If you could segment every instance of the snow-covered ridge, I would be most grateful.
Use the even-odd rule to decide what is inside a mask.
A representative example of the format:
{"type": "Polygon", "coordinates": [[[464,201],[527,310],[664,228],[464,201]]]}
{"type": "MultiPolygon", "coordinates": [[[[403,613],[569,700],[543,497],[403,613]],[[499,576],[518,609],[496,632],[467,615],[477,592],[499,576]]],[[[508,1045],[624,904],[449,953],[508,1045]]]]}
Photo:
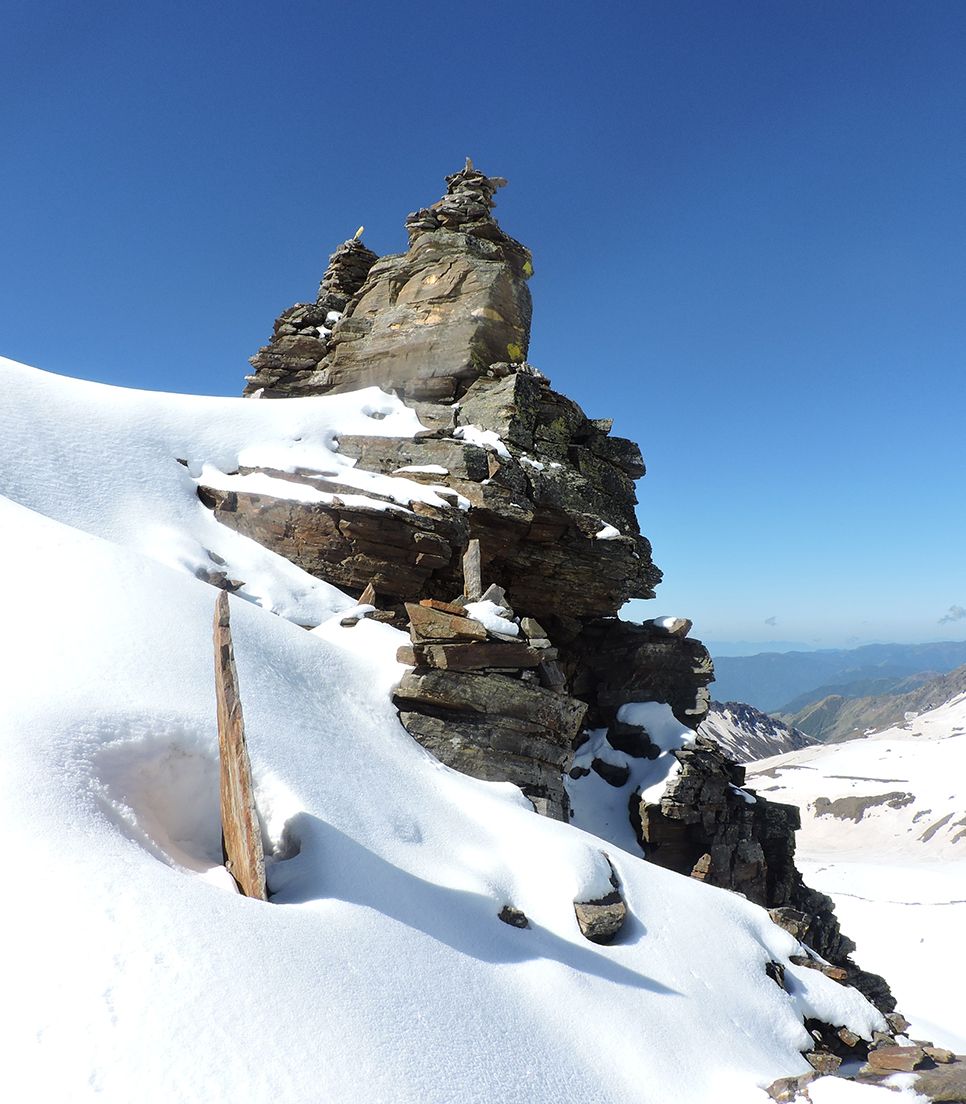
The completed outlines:
{"type": "Polygon", "coordinates": [[[799,749],[814,742],[811,738],[745,703],[712,701],[709,711],[699,730],[701,734],[713,740],[737,762],[746,763],[799,749]]]}
{"type": "Polygon", "coordinates": [[[413,433],[413,413],[380,392],[271,403],[158,395],[65,380],[2,361],[6,400],[0,412],[0,569],[8,583],[0,648],[5,704],[0,716],[0,825],[16,870],[3,914],[8,956],[0,1032],[7,1045],[4,1086],[16,1101],[198,1102],[303,1100],[421,1102],[661,1101],[764,1100],[757,1086],[809,1068],[800,1053],[813,1045],[801,1018],[812,1015],[869,1037],[884,1021],[858,993],[790,961],[803,948],[761,910],[735,895],[656,868],[594,836],[534,814],[514,786],[473,780],[443,767],[405,734],[389,701],[401,633],[365,619],[343,628],[339,613],[356,602],[217,524],[197,501],[195,480],[178,459],[228,472],[253,462],[327,470],[337,432],[413,433]],[[247,602],[231,597],[235,649],[257,795],[269,853],[269,905],[235,895],[221,866],[211,632],[215,590],[193,576],[211,549],[246,580],[247,602]],[[612,864],[630,914],[615,944],[595,946],[580,935],[573,904],[607,892],[612,864]],[[526,913],[529,928],[512,928],[497,917],[507,903],[526,913]],[[770,960],[785,967],[785,990],[764,972],[770,960]],[[308,633],[284,618],[319,625],[308,633]]]}

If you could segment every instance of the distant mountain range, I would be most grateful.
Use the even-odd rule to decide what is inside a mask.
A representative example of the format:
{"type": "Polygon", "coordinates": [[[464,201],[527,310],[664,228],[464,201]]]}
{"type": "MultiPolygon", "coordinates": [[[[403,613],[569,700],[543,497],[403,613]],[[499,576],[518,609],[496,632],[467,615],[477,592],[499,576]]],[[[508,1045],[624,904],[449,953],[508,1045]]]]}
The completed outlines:
{"type": "MultiPolygon", "coordinates": [[[[782,720],[821,742],[836,742],[861,736],[871,730],[880,731],[888,727],[901,725],[919,714],[934,709],[966,691],[966,664],[948,673],[932,677],[905,691],[857,697],[832,694],[810,703],[793,715],[783,715],[782,720]]],[[[917,683],[918,675],[904,681],[917,683]]]]}
{"type": "Polygon", "coordinates": [[[816,651],[769,652],[742,657],[715,655],[715,698],[747,702],[766,712],[797,715],[809,704],[835,694],[845,697],[858,697],[916,689],[903,681],[913,676],[920,686],[936,675],[946,673],[966,663],[966,641],[919,644],[874,644],[852,649],[828,649],[816,651]]]}

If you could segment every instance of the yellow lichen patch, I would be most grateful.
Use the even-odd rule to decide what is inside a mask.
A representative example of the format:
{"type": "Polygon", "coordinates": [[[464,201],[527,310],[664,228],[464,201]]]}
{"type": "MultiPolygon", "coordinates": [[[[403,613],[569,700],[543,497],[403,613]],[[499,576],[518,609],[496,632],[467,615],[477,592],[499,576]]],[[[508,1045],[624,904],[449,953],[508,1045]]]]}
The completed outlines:
{"type": "Polygon", "coordinates": [[[533,274],[534,271],[533,266],[530,260],[527,260],[523,266],[523,273],[525,277],[529,279],[533,274]]]}
{"type": "Polygon", "coordinates": [[[507,346],[507,352],[509,360],[512,363],[522,361],[524,356],[522,347],[518,344],[510,342],[507,346]]]}
{"type": "Polygon", "coordinates": [[[475,309],[471,312],[471,316],[475,318],[481,318],[498,322],[504,322],[505,320],[501,314],[495,310],[488,307],[480,307],[475,309]]]}

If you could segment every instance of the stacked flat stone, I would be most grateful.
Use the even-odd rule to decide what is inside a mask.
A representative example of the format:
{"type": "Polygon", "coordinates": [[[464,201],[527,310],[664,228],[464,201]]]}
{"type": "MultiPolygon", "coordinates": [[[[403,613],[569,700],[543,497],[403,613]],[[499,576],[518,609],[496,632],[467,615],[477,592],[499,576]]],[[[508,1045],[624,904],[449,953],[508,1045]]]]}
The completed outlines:
{"type": "Polygon", "coordinates": [[[331,348],[330,338],[335,325],[340,321],[348,305],[362,286],[377,257],[356,237],[342,243],[331,256],[314,304],[298,303],[284,311],[275,322],[271,342],[249,359],[255,372],[248,376],[243,395],[269,398],[297,396],[314,393],[311,382],[331,348]]]}
{"type": "Polygon", "coordinates": [[[406,227],[411,245],[424,233],[443,228],[489,238],[500,237],[510,240],[496,225],[490,214],[495,204],[493,197],[496,191],[507,183],[504,178],[487,176],[473,167],[468,158],[466,168],[446,177],[447,194],[433,205],[410,214],[406,220],[406,227]]]}
{"type": "Polygon", "coordinates": [[[569,813],[562,778],[586,711],[586,704],[566,694],[556,655],[544,628],[532,618],[517,618],[500,586],[488,587],[481,600],[496,604],[502,618],[519,626],[517,636],[493,631],[469,615],[459,599],[456,603],[428,600],[406,606],[412,644],[399,649],[398,660],[414,668],[401,679],[393,697],[403,724],[414,738],[449,766],[475,777],[501,781],[512,777],[540,813],[565,821],[569,813]]]}

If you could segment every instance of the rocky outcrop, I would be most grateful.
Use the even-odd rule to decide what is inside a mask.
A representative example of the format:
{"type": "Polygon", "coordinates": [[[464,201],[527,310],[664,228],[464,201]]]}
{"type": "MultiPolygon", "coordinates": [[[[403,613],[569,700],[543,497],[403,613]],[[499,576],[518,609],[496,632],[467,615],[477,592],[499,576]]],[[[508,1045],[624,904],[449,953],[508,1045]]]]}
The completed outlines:
{"type": "Polygon", "coordinates": [[[568,808],[562,778],[587,708],[585,703],[565,693],[556,654],[541,626],[530,617],[521,623],[507,603],[502,587],[490,586],[479,603],[457,604],[425,600],[419,605],[407,605],[412,646],[401,650],[398,659],[414,668],[401,679],[394,696],[403,725],[423,745],[446,764],[479,778],[516,781],[538,811],[558,819],[566,819],[568,808]],[[508,631],[493,631],[475,617],[481,616],[508,631]]]}
{"type": "Polygon", "coordinates": [[[247,377],[246,396],[271,397],[294,396],[317,393],[312,381],[332,348],[331,337],[333,329],[341,319],[349,303],[362,287],[377,257],[356,237],[341,244],[331,256],[314,304],[298,303],[284,311],[276,320],[271,341],[250,359],[254,372],[247,377]]]}
{"type": "Polygon", "coordinates": [[[506,182],[477,171],[468,160],[466,168],[447,178],[447,194],[436,203],[407,217],[408,252],[378,259],[358,242],[347,242],[333,255],[315,307],[295,306],[278,318],[272,343],[255,355],[247,395],[261,389],[265,396],[315,394],[352,390],[371,385],[393,389],[413,400],[451,401],[496,362],[522,363],[527,355],[532,306],[527,281],[533,270],[529,251],[501,230],[491,214],[494,192],[506,182]]]}
{"type": "MultiPolygon", "coordinates": [[[[402,721],[413,737],[445,762],[476,777],[517,782],[542,813],[568,816],[562,775],[612,787],[650,861],[754,899],[886,1009],[892,1000],[882,980],[857,971],[828,899],[804,886],[793,863],[797,811],[743,792],[744,773],[710,740],[692,735],[707,714],[713,664],[685,618],[663,618],[632,625],[617,616],[628,598],[651,598],[661,577],[635,516],[635,481],[646,472],[638,445],[612,435],[609,419],[591,419],[526,361],[530,323],[529,252],[500,229],[491,214],[499,181],[469,164],[449,178],[443,199],[407,218],[408,252],[376,260],[354,239],[334,254],[315,307],[296,307],[279,318],[272,343],[256,355],[247,393],[273,397],[343,391],[376,384],[414,405],[424,429],[411,439],[343,435],[337,447],[358,469],[381,474],[386,492],[361,497],[327,472],[265,473],[325,492],[311,501],[199,485],[199,495],[221,520],[312,572],[379,607],[375,615],[409,630],[411,642],[399,656],[409,667],[394,695],[402,721]],[[625,719],[639,702],[659,704],[661,736],[625,719]],[[471,615],[485,580],[498,622],[471,615]],[[646,777],[667,781],[659,798],[646,777]],[[411,493],[418,484],[431,484],[431,496],[411,493]],[[575,745],[581,762],[570,770],[575,745]]],[[[592,933],[599,918],[616,920],[617,901],[577,902],[577,918],[592,933]]]]}
{"type": "Polygon", "coordinates": [[[729,760],[715,742],[698,734],[693,746],[672,752],[680,767],[670,780],[658,802],[632,802],[631,816],[646,856],[653,862],[723,888],[728,888],[769,909],[774,920],[843,972],[842,979],[857,987],[885,1013],[895,1009],[895,1001],[883,978],[862,970],[850,959],[856,945],[841,932],[831,899],[806,885],[795,865],[795,831],[801,826],[798,807],[765,800],[744,789],[745,768],[729,760]]]}

